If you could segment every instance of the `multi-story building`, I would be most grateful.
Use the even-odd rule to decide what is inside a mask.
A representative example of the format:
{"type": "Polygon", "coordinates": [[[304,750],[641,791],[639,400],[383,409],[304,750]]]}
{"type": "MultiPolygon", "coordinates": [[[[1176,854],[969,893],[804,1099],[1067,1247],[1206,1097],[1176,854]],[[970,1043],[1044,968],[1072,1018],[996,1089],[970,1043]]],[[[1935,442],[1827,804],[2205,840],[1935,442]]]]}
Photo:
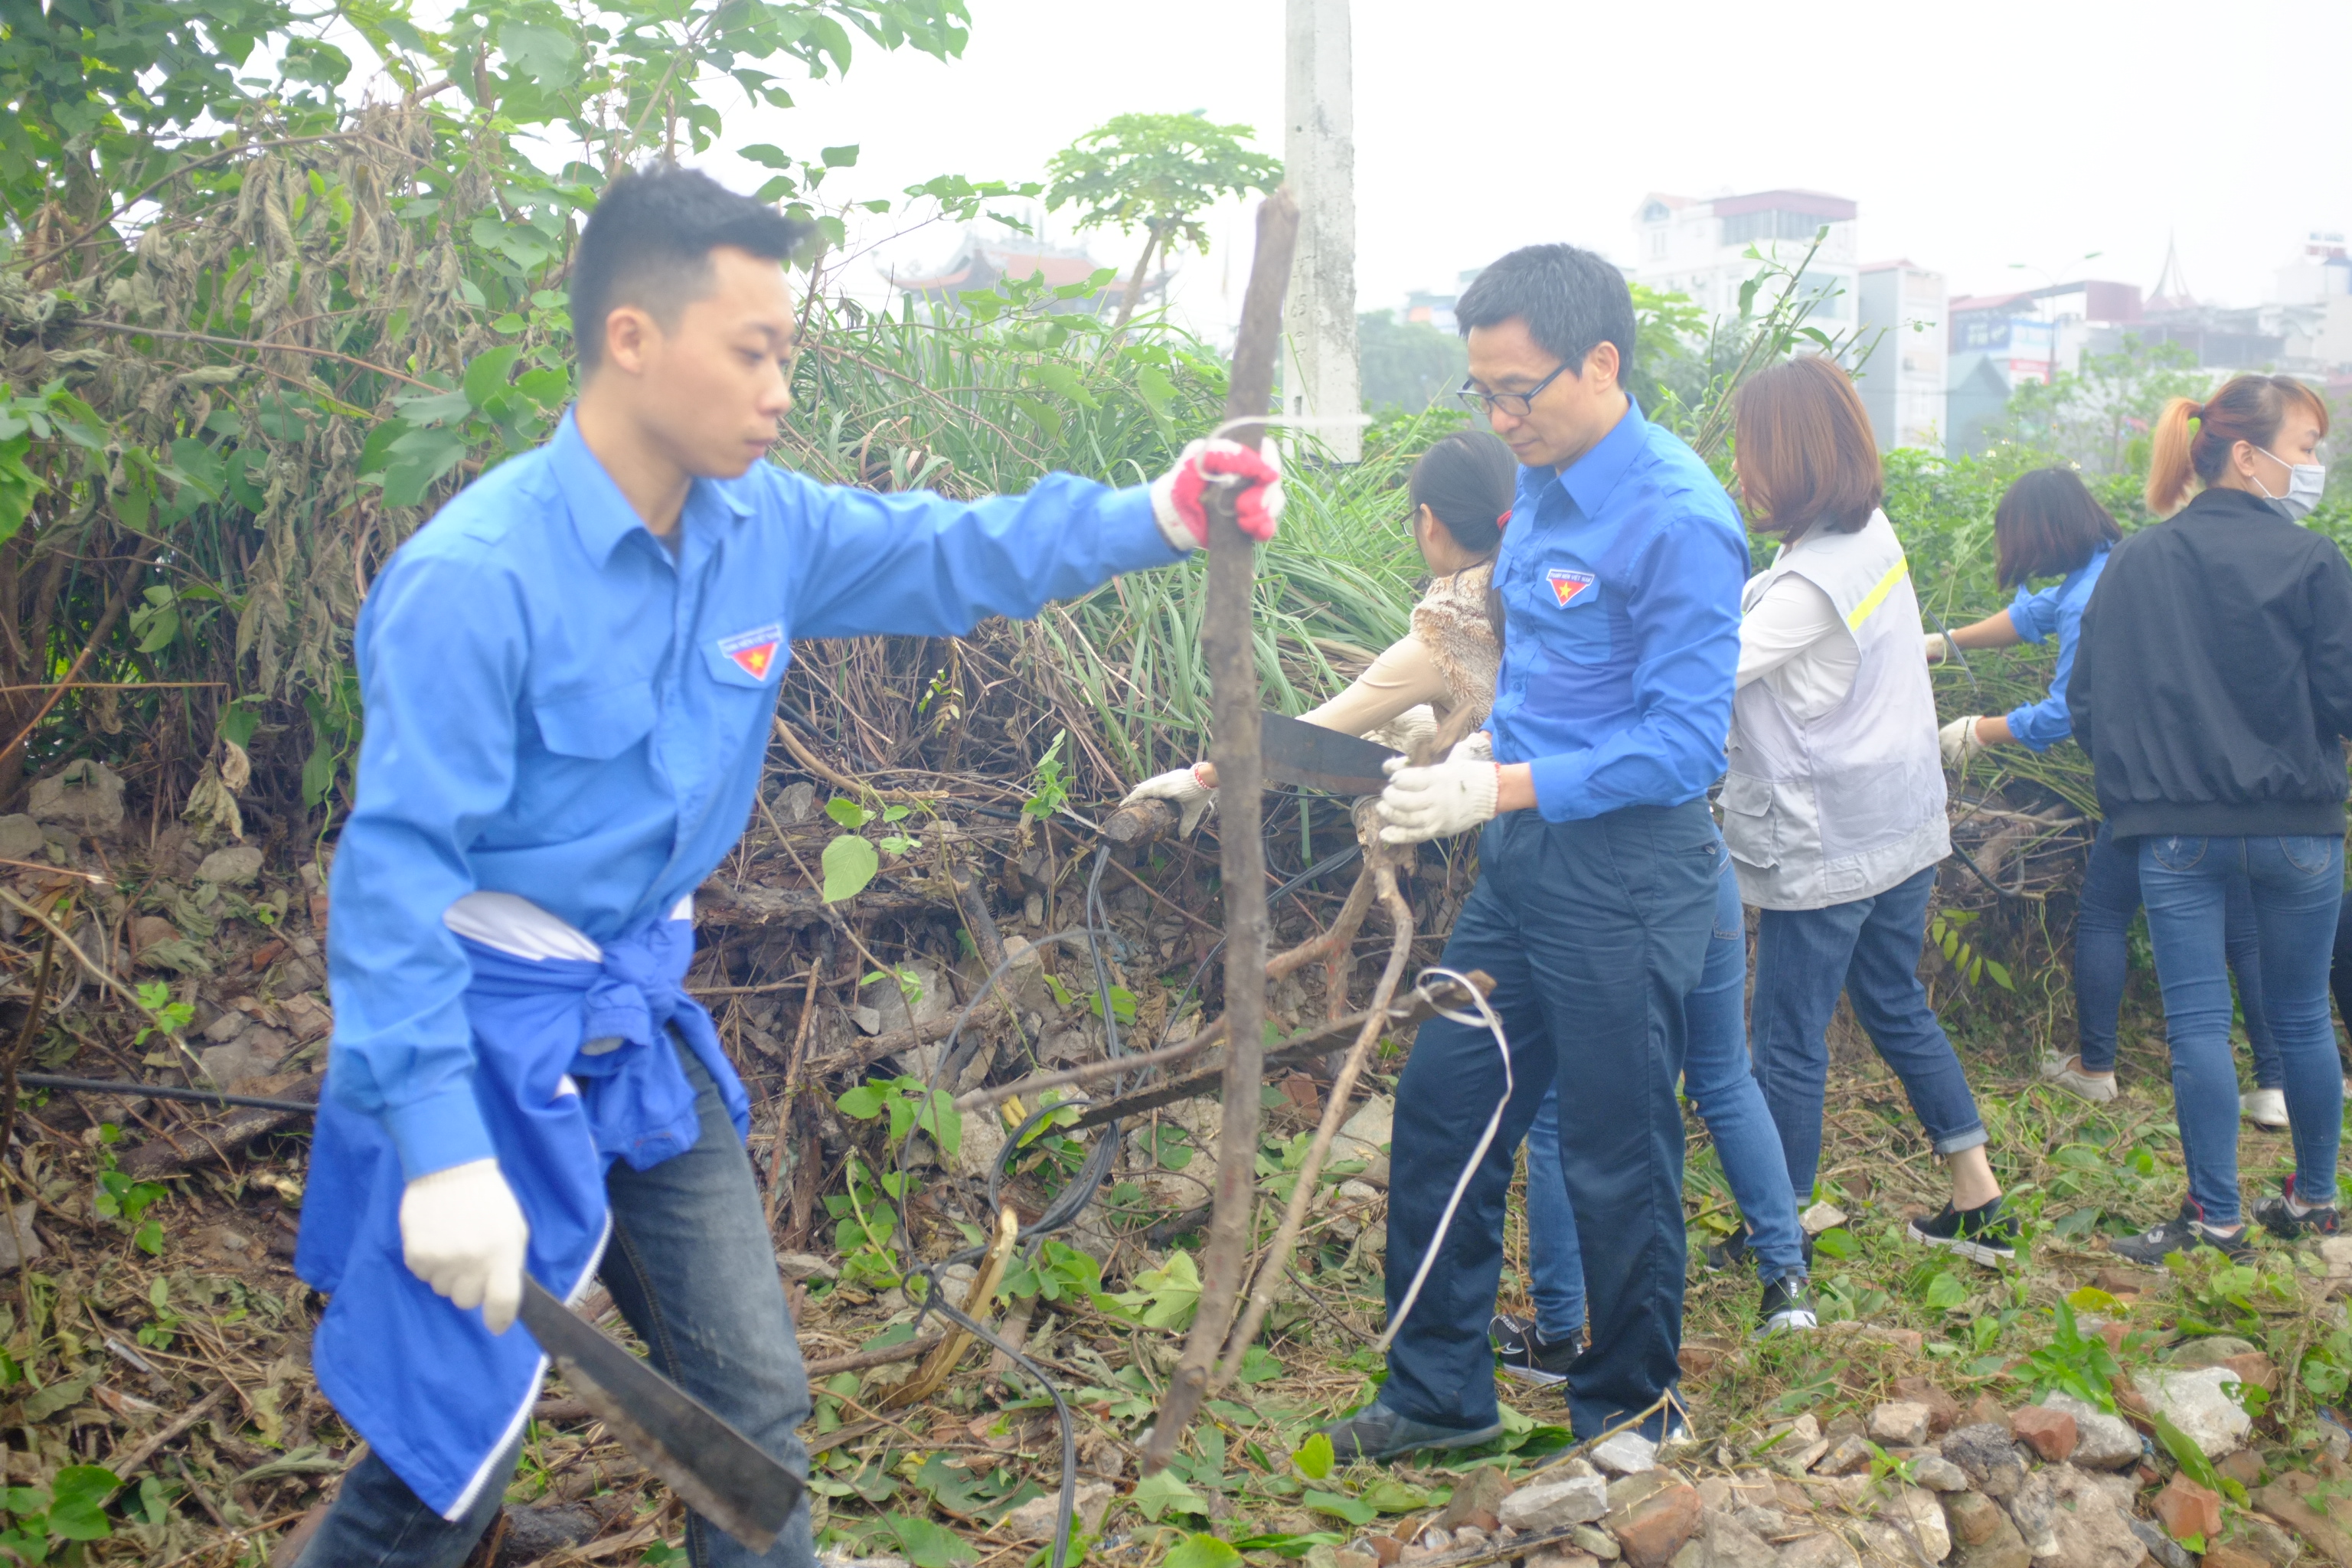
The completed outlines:
{"type": "Polygon", "coordinates": [[[2026,382],[2049,383],[2060,373],[2078,371],[2084,352],[2115,353],[2125,331],[2148,331],[2137,286],[2103,280],[2079,280],[2000,295],[1966,296],[1950,301],[1948,370],[1948,448],[1954,456],[1981,450],[2016,386],[2026,382]]]}
{"type": "Polygon", "coordinates": [[[2352,253],[2347,253],[2345,234],[2339,231],[2315,231],[2306,235],[2294,260],[2278,270],[2261,314],[2263,330],[2282,338],[2281,367],[2304,374],[2329,374],[2352,370],[2352,253]]]}
{"type": "Polygon", "coordinates": [[[1906,259],[1864,265],[1859,270],[1855,320],[1869,354],[1860,366],[1857,385],[1882,450],[1909,447],[1943,450],[1947,431],[1947,287],[1942,274],[1918,267],[1906,259]]]}
{"type": "Polygon", "coordinates": [[[1699,200],[1661,194],[1648,195],[1635,213],[1636,253],[1633,279],[1654,289],[1684,293],[1713,316],[1732,318],[1740,312],[1740,289],[1759,269],[1749,250],[1793,266],[1802,259],[1824,226],[1828,230],[1799,285],[1817,300],[1812,320],[1826,331],[1836,331],[1853,325],[1857,305],[1856,203],[1847,198],[1803,190],[1784,189],[1699,200]]]}

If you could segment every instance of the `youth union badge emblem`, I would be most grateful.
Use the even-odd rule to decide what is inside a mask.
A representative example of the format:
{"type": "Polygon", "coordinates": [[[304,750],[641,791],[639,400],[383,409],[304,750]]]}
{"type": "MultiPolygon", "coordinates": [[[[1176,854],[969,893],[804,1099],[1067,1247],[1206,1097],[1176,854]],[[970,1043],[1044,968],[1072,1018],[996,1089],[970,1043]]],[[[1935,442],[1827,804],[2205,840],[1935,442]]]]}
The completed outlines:
{"type": "Polygon", "coordinates": [[[772,667],[782,640],[782,629],[779,624],[771,625],[723,638],[719,643],[719,652],[754,679],[764,679],[772,667]]]}
{"type": "Polygon", "coordinates": [[[1581,594],[1595,583],[1595,574],[1591,572],[1556,567],[1548,571],[1547,579],[1560,607],[1567,607],[1581,594]]]}

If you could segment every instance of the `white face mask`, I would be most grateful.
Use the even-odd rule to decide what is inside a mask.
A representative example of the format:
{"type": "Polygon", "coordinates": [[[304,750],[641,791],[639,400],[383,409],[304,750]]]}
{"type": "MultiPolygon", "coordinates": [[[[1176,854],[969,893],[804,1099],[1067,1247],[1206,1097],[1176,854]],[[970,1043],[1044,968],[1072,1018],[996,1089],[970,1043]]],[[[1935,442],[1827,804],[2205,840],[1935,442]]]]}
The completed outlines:
{"type": "Polygon", "coordinates": [[[2287,469],[2289,477],[2284,495],[2274,495],[2257,479],[2254,482],[2263,494],[2292,521],[2299,522],[2316,507],[2324,491],[2326,469],[2322,464],[2293,464],[2265,449],[2254,449],[2287,469]]]}

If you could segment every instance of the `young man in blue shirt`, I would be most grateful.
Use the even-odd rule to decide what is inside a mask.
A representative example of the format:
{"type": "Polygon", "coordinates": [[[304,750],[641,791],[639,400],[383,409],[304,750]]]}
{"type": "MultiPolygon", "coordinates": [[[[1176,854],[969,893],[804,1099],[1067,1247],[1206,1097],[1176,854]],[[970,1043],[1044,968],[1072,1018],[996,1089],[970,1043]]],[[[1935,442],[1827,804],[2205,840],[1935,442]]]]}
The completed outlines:
{"type": "MultiPolygon", "coordinates": [[[[333,1298],[313,1343],[319,1383],[370,1447],[296,1561],[456,1568],[497,1513],[545,1363],[527,1332],[511,1332],[524,1272],[574,1298],[599,1274],[664,1373],[801,1473],[808,1391],[748,1157],[748,1100],[702,1008],[684,993],[694,890],[735,846],[751,805],[793,637],[963,633],[987,614],[1025,615],[1122,572],[1176,563],[1206,535],[1202,494],[1213,473],[1238,483],[1243,526],[1267,538],[1280,504],[1278,476],[1258,455],[1228,444],[1194,448],[1153,487],[1120,490],[1056,474],[1023,497],[967,501],[829,488],[763,461],[787,407],[796,317],[783,268],[804,227],[696,174],[667,166],[616,180],[592,216],[573,260],[572,307],[583,386],[553,439],[472,483],[401,550],[372,586],[354,640],[367,716],[356,802],[332,862],[331,973],[337,1021],[297,1261],[304,1279],[333,1298]]],[[[806,1509],[759,1555],[688,1514],[688,1552],[696,1564],[809,1564],[806,1509]]]]}
{"type": "Polygon", "coordinates": [[[1634,314],[1622,274],[1593,253],[1553,244],[1514,251],[1480,275],[1455,307],[1470,352],[1466,393],[1521,462],[1516,504],[1492,579],[1507,624],[1489,753],[1475,736],[1441,763],[1396,771],[1381,804],[1388,842],[1411,843],[1482,826],[1479,879],[1449,937],[1444,964],[1488,972],[1510,1071],[1486,1026],[1438,1018],[1422,1026],[1396,1095],[1388,1227],[1389,1375],[1376,1403],[1328,1429],[1341,1454],[1373,1458],[1485,1442],[1501,1433],[1486,1327],[1500,1272],[1504,1207],[1517,1147],[1557,1077],[1560,1148],[1588,1282],[1588,1346],[1534,1346],[1545,1366],[1565,1373],[1573,1429],[1582,1437],[1638,1415],[1653,1438],[1671,1429],[1671,1410],[1652,1411],[1675,1387],[1685,1256],[1682,1206],[1684,1003],[1702,974],[1724,852],[1704,796],[1723,770],[1738,651],[1739,594],[1748,568],[1744,532],[1724,489],[1684,443],[1644,419],[1620,384],[1634,351],[1634,314]]]}

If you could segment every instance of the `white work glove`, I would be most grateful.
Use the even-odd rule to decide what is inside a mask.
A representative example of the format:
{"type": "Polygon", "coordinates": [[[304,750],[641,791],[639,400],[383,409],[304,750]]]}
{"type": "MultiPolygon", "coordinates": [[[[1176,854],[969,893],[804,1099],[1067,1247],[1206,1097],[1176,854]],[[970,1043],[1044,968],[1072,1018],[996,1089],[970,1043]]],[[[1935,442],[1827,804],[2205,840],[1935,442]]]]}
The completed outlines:
{"type": "Polygon", "coordinates": [[[1427,703],[1415,705],[1399,713],[1378,729],[1370,738],[1396,751],[1409,754],[1424,742],[1434,737],[1438,725],[1433,710],[1427,703]]]}
{"type": "Polygon", "coordinates": [[[1926,662],[1931,665],[1941,663],[1954,658],[1954,647],[1948,634],[1940,632],[1924,634],[1924,650],[1926,662]]]}
{"type": "Polygon", "coordinates": [[[1951,721],[1939,731],[1939,744],[1943,762],[1948,767],[1963,768],[1976,756],[1987,749],[1977,734],[1981,716],[1970,715],[1951,721]]]}
{"type": "Polygon", "coordinates": [[[1380,798],[1378,809],[1386,825],[1380,835],[1383,842],[1401,846],[1465,832],[1496,816],[1500,769],[1493,762],[1450,758],[1445,762],[1421,768],[1408,766],[1404,758],[1392,759],[1384,765],[1391,780],[1380,798]]]}
{"type": "Polygon", "coordinates": [[[529,1231],[528,1224],[493,1158],[484,1158],[415,1178],[404,1188],[398,1216],[405,1262],[410,1270],[462,1310],[481,1306],[485,1323],[495,1335],[509,1328],[520,1310],[529,1231]]]}
{"type": "Polygon", "coordinates": [[[1234,441],[1194,440],[1183,449],[1175,467],[1151,484],[1150,490],[1157,523],[1171,548],[1186,551],[1207,546],[1208,537],[1205,496],[1211,488],[1228,483],[1237,486],[1235,511],[1238,527],[1259,542],[1273,539],[1285,501],[1278,449],[1268,440],[1255,452],[1234,441]]]}
{"type": "Polygon", "coordinates": [[[1449,762],[1493,762],[1493,739],[1490,732],[1483,730],[1472,733],[1457,743],[1452,750],[1445,760],[1449,762]]]}
{"type": "Polygon", "coordinates": [[[1213,809],[1217,792],[1199,781],[1196,763],[1192,767],[1167,772],[1142,782],[1128,794],[1120,804],[1125,806],[1150,798],[1171,802],[1180,812],[1180,836],[1191,836],[1204,814],[1213,809]]]}

